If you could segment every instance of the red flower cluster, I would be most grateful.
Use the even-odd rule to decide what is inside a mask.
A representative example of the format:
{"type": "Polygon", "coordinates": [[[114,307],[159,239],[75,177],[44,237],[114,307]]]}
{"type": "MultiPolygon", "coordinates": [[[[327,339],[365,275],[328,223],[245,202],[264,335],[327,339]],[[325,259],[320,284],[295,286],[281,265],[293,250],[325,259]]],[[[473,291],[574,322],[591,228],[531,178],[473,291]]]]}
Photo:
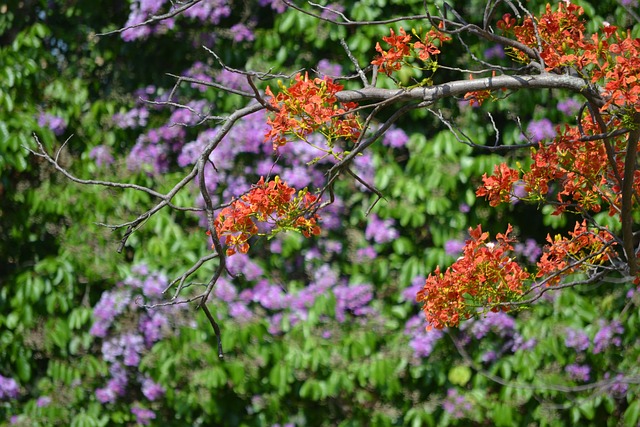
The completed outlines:
{"type": "Polygon", "coordinates": [[[573,232],[569,232],[571,239],[557,235],[553,238],[548,234],[547,239],[550,245],[546,249],[537,265],[538,267],[537,278],[551,277],[547,282],[547,286],[558,284],[562,277],[575,272],[588,266],[599,265],[617,255],[612,247],[615,243],[611,234],[605,231],[591,231],[587,228],[586,221],[576,223],[573,232]]]}
{"type": "Polygon", "coordinates": [[[489,199],[490,205],[494,207],[502,203],[511,201],[513,184],[518,181],[519,175],[517,171],[510,168],[504,163],[495,166],[493,175],[489,177],[484,173],[482,179],[484,184],[476,191],[476,195],[481,197],[483,196],[489,199]]]}
{"type": "Polygon", "coordinates": [[[407,34],[401,27],[397,36],[393,29],[390,30],[391,35],[381,38],[391,47],[386,52],[377,42],[375,49],[380,55],[375,58],[371,63],[378,66],[380,71],[389,75],[394,71],[400,70],[405,62],[405,57],[411,56],[411,50],[415,52],[420,60],[427,62],[431,57],[440,53],[439,47],[435,44],[436,40],[440,43],[451,40],[449,36],[432,28],[428,31],[423,40],[418,39],[415,43],[410,43],[412,36],[407,34]]]}
{"type": "MultiPolygon", "coordinates": [[[[602,109],[606,109],[611,105],[640,111],[640,39],[630,37],[630,31],[623,39],[615,27],[605,23],[601,34],[595,34],[588,38],[584,38],[585,24],[579,17],[583,12],[583,8],[570,3],[560,2],[557,11],[553,12],[548,4],[546,11],[536,22],[536,26],[530,18],[526,18],[521,26],[513,26],[513,20],[508,13],[499,23],[498,27],[508,32],[512,31],[518,41],[530,47],[537,49],[542,44],[540,55],[548,71],[564,67],[572,67],[590,79],[592,83],[598,83],[605,87],[604,96],[608,99],[602,109]]],[[[523,61],[528,60],[523,52],[514,51],[514,56],[523,61]]]]}
{"type": "Polygon", "coordinates": [[[226,255],[231,255],[237,252],[247,253],[249,249],[248,240],[259,232],[256,221],[269,224],[274,227],[272,234],[285,230],[294,230],[300,232],[306,237],[320,234],[320,229],[316,223],[319,218],[317,214],[313,214],[309,217],[304,217],[317,201],[317,197],[311,194],[305,189],[299,191],[295,196],[296,190],[290,187],[276,176],[274,180],[267,182],[262,178],[251,189],[248,193],[235,200],[221,211],[214,223],[217,233],[221,240],[227,247],[226,255]]]}
{"type": "Polygon", "coordinates": [[[438,329],[450,326],[457,326],[459,322],[475,315],[479,307],[492,307],[493,312],[500,310],[498,304],[516,299],[523,294],[525,280],[531,279],[531,275],[521,268],[509,255],[513,248],[511,244],[514,240],[509,237],[512,228],[510,224],[505,234],[498,234],[495,242],[488,242],[489,234],[481,231],[481,226],[470,230],[470,238],[466,243],[462,256],[442,274],[439,267],[426,280],[425,287],[417,294],[417,301],[423,303],[423,310],[430,325],[438,329]]]}
{"type": "Polygon", "coordinates": [[[272,141],[275,149],[289,142],[288,136],[292,136],[296,139],[306,140],[307,135],[317,131],[321,132],[327,139],[330,147],[333,140],[340,138],[355,141],[359,138],[362,128],[357,116],[349,112],[357,107],[357,103],[345,103],[338,105],[335,94],[343,89],[342,85],[336,84],[329,78],[309,80],[308,74],[303,75],[299,74],[295,77],[295,83],[288,88],[280,84],[281,91],[277,96],[273,94],[269,86],[265,93],[271,97],[269,102],[278,113],[266,120],[271,129],[265,134],[265,141],[272,141]]]}

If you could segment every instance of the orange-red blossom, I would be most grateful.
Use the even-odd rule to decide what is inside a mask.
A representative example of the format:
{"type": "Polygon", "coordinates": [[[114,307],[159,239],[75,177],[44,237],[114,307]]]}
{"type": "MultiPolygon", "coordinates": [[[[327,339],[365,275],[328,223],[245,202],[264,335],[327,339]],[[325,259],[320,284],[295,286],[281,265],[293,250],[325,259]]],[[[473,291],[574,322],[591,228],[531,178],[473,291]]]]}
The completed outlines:
{"type": "Polygon", "coordinates": [[[256,222],[262,222],[274,226],[273,233],[283,230],[294,230],[300,232],[306,237],[320,234],[320,229],[316,222],[320,217],[316,214],[307,215],[317,201],[317,197],[309,193],[306,188],[297,192],[276,176],[274,180],[265,182],[263,177],[253,186],[249,192],[222,209],[214,223],[217,234],[223,244],[227,246],[226,255],[232,255],[237,252],[247,253],[250,246],[248,241],[251,237],[258,234],[258,227],[256,222]]]}

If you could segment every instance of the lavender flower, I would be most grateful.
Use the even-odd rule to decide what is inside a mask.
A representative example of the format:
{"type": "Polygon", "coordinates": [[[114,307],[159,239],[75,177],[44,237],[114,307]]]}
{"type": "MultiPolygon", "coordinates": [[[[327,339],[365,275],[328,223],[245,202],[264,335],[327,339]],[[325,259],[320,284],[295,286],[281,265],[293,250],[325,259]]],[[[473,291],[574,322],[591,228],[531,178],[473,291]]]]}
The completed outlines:
{"type": "Polygon", "coordinates": [[[526,239],[525,243],[516,243],[514,246],[514,251],[527,259],[531,264],[535,263],[542,254],[542,250],[534,239],[526,239]]]}
{"type": "Polygon", "coordinates": [[[142,392],[147,399],[153,401],[164,395],[165,389],[161,385],[156,383],[150,378],[145,378],[142,382],[142,392]]]}
{"type": "Polygon", "coordinates": [[[453,239],[446,241],[444,246],[445,252],[448,256],[458,257],[462,252],[465,246],[465,242],[461,240],[457,239],[453,239]]]}
{"type": "Polygon", "coordinates": [[[570,364],[565,367],[565,371],[571,379],[585,382],[590,380],[590,367],[587,365],[570,364]]]}
{"type": "Polygon", "coordinates": [[[461,329],[469,332],[475,339],[482,339],[491,332],[493,332],[497,335],[504,338],[515,336],[515,322],[514,318],[503,312],[488,312],[485,316],[481,317],[476,320],[466,322],[462,324],[461,329]]]}
{"type": "Polygon", "coordinates": [[[37,399],[36,404],[37,407],[44,407],[48,406],[51,402],[52,401],[51,397],[47,396],[42,396],[37,399]]]}
{"type": "Polygon", "coordinates": [[[387,131],[384,135],[382,142],[383,145],[388,146],[394,148],[400,148],[405,146],[409,139],[408,135],[401,129],[393,127],[387,131]]]}
{"type": "Polygon", "coordinates": [[[287,6],[282,0],[259,0],[259,5],[264,7],[270,5],[272,9],[276,11],[278,13],[282,13],[286,10],[287,6]]]}
{"type": "Polygon", "coordinates": [[[322,78],[326,76],[330,77],[334,77],[341,76],[343,72],[342,67],[338,64],[332,63],[327,59],[323,59],[318,62],[317,68],[318,76],[322,78]]]}
{"type": "Polygon", "coordinates": [[[237,295],[237,291],[234,285],[227,280],[221,277],[216,284],[215,290],[214,291],[216,298],[220,299],[220,300],[228,303],[234,301],[237,295]]]}
{"type": "Polygon", "coordinates": [[[94,308],[93,313],[94,318],[96,319],[90,331],[91,334],[98,337],[105,337],[107,330],[116,316],[122,313],[131,300],[131,294],[130,290],[124,289],[120,289],[112,292],[107,291],[103,293],[100,299],[94,308]]]}
{"type": "Polygon", "coordinates": [[[229,315],[240,322],[247,322],[253,319],[253,313],[247,306],[245,302],[234,302],[229,305],[229,315]]]}
{"type": "Polygon", "coordinates": [[[355,261],[358,262],[364,262],[372,260],[376,258],[377,254],[376,249],[372,246],[366,246],[368,247],[358,249],[355,254],[355,261]]]}
{"type": "Polygon", "coordinates": [[[584,332],[570,328],[566,328],[565,333],[565,344],[568,348],[572,348],[578,351],[585,351],[589,347],[590,343],[588,336],[584,332]]]}
{"type": "Polygon", "coordinates": [[[143,127],[147,125],[147,121],[149,116],[149,112],[146,108],[140,107],[142,108],[134,108],[124,113],[116,113],[112,118],[112,120],[116,126],[122,129],[130,128],[143,127]]]}
{"type": "Polygon", "coordinates": [[[19,395],[19,387],[17,383],[13,378],[5,377],[0,374],[0,400],[11,399],[16,399],[19,395]]]}
{"type": "Polygon", "coordinates": [[[111,165],[114,161],[111,151],[110,147],[103,145],[99,145],[90,150],[89,157],[94,160],[97,166],[100,167],[107,166],[111,165]]]}
{"type": "Polygon", "coordinates": [[[572,116],[576,114],[579,110],[581,106],[579,102],[572,98],[569,98],[563,101],[557,103],[557,109],[567,116],[572,116]]]}
{"type": "Polygon", "coordinates": [[[472,408],[471,402],[470,402],[462,395],[460,395],[456,389],[448,389],[446,398],[442,404],[443,409],[454,419],[461,419],[467,417],[470,412],[471,412],[472,408]]]}
{"type": "Polygon", "coordinates": [[[417,304],[416,300],[417,294],[423,288],[425,284],[425,276],[418,276],[413,279],[410,286],[402,291],[402,301],[410,301],[417,304]]]}
{"type": "Polygon", "coordinates": [[[338,285],[333,288],[333,292],[336,298],[336,319],[340,322],[344,322],[346,317],[346,312],[349,311],[356,316],[368,314],[367,305],[373,298],[373,290],[371,285],[367,284],[363,284],[359,285],[338,285]]]}
{"type": "Polygon", "coordinates": [[[169,322],[166,316],[159,312],[154,312],[141,316],[139,323],[139,331],[143,334],[145,345],[150,346],[162,338],[165,334],[165,330],[168,328],[169,322]]]}
{"type": "Polygon", "coordinates": [[[49,113],[41,112],[38,117],[38,126],[48,128],[53,131],[56,136],[62,135],[66,129],[66,124],[63,118],[54,115],[49,113]]]}
{"type": "Polygon", "coordinates": [[[551,121],[545,118],[537,121],[531,121],[527,127],[527,133],[530,139],[534,142],[539,142],[546,139],[551,139],[556,136],[556,132],[551,121]]]}
{"type": "Polygon", "coordinates": [[[365,238],[373,241],[379,244],[385,243],[393,240],[397,238],[399,234],[397,230],[393,228],[395,221],[392,219],[381,220],[377,215],[373,214],[369,217],[369,221],[365,230],[365,238]]]}
{"type": "Polygon", "coordinates": [[[444,333],[442,330],[434,329],[426,330],[423,317],[418,316],[412,316],[405,325],[404,335],[411,337],[409,344],[414,352],[414,356],[418,359],[428,357],[433,351],[438,341],[443,337],[444,333]]]}
{"type": "Polygon", "coordinates": [[[233,35],[233,39],[235,42],[250,41],[254,41],[255,37],[252,31],[248,27],[241,23],[238,23],[231,27],[230,30],[233,35]]]}
{"type": "Polygon", "coordinates": [[[497,44],[487,49],[484,52],[485,59],[488,60],[495,58],[499,58],[500,59],[505,58],[505,52],[503,46],[497,44]]]}
{"type": "Polygon", "coordinates": [[[148,425],[152,419],[156,419],[156,414],[152,410],[141,407],[137,405],[131,408],[131,412],[136,416],[136,420],[138,424],[143,425],[148,425]]]}
{"type": "Polygon", "coordinates": [[[593,341],[594,345],[593,354],[597,354],[602,352],[612,345],[619,346],[621,345],[621,338],[618,336],[624,333],[624,329],[620,322],[614,321],[608,323],[604,321],[600,321],[600,329],[596,334],[593,341]]]}

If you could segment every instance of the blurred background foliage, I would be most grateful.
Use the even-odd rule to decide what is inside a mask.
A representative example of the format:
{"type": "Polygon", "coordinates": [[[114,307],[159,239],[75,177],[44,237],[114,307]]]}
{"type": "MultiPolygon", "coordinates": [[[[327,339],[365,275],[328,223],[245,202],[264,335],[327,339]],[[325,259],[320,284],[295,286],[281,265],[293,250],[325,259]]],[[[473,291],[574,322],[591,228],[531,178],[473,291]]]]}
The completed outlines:
{"type": "MultiPolygon", "coordinates": [[[[198,121],[183,110],[146,104],[140,98],[163,101],[176,80],[166,73],[242,86],[237,76],[225,74],[202,45],[212,48],[229,67],[284,73],[305,70],[348,75],[355,70],[338,42],[343,37],[362,67],[375,56],[374,44],[390,31],[387,25],[342,27],[301,14],[276,0],[206,0],[189,15],[144,31],[95,36],[137,21],[141,13],[166,10],[167,1],[94,3],[89,1],[29,0],[0,3],[0,357],[0,422],[4,425],[240,425],[247,426],[298,425],[624,425],[635,426],[640,418],[637,382],[638,338],[637,294],[631,284],[592,285],[548,295],[523,312],[494,314],[465,323],[459,330],[427,331],[414,297],[428,273],[455,260],[471,225],[502,233],[511,222],[523,244],[515,250],[523,260],[535,261],[547,234],[561,232],[571,221],[522,202],[497,210],[473,196],[481,176],[506,157],[460,143],[434,115],[422,110],[403,117],[392,131],[357,162],[355,170],[386,195],[367,216],[375,197],[349,178],[337,185],[337,204],[326,211],[322,237],[310,241],[293,234],[255,242],[248,257],[234,256],[235,277],[220,281],[210,304],[222,327],[226,360],[218,361],[213,332],[202,314],[184,306],[144,311],[140,301],[162,302],[160,291],[209,250],[200,217],[165,210],[148,221],[133,236],[122,255],[115,250],[122,235],[96,224],[128,222],[153,205],[147,194],[73,184],[43,160],[28,153],[35,133],[49,150],[56,150],[68,139],[59,162],[81,179],[120,180],[167,190],[189,169],[179,160],[189,142],[205,139],[218,123],[181,127],[174,123],[198,121]]],[[[436,107],[478,144],[516,144],[544,120],[557,124],[575,121],[561,106],[571,95],[557,91],[520,92],[475,109],[451,98],[436,107]]],[[[219,149],[225,168],[213,190],[219,202],[239,194],[267,170],[312,187],[321,185],[326,163],[308,166],[301,159],[312,159],[303,148],[289,147],[277,156],[270,147],[248,146],[262,137],[264,115],[247,118],[219,149]]],[[[329,5],[355,20],[374,20],[423,13],[423,1],[362,0],[329,5]]],[[[602,1],[595,4],[580,2],[591,32],[606,21],[640,34],[637,2],[602,1]]],[[[183,86],[178,92],[181,103],[222,116],[245,104],[242,99],[208,88],[183,86]]],[[[458,42],[445,45],[437,61],[462,70],[480,68],[458,42]]],[[[505,53],[481,40],[464,37],[469,50],[479,57],[509,65],[505,53]]],[[[485,1],[449,2],[471,23],[483,14],[485,1]]],[[[439,69],[434,82],[467,78],[467,72],[439,69]]],[[[425,76],[417,69],[402,75],[402,84],[419,83],[425,76]]],[[[198,205],[195,190],[174,200],[180,206],[198,205]]],[[[426,21],[394,23],[394,28],[428,29],[426,21]]],[[[526,2],[534,15],[545,8],[541,1],[526,2]]],[[[507,162],[526,161],[526,153],[506,155],[507,162]]],[[[358,87],[358,80],[345,80],[345,87],[358,87]]],[[[210,266],[195,278],[205,282],[210,266]]],[[[394,81],[382,78],[379,85],[393,87],[394,81]]],[[[437,14],[436,4],[428,2],[429,13],[437,14]]]]}

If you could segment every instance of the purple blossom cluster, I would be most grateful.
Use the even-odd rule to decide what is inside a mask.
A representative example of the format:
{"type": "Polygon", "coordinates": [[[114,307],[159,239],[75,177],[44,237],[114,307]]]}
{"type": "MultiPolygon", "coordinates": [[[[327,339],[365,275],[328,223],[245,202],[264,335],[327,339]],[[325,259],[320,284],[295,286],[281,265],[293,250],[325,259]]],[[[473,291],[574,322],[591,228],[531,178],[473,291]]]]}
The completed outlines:
{"type": "Polygon", "coordinates": [[[368,284],[352,285],[345,285],[341,284],[334,287],[333,292],[336,298],[336,320],[343,322],[345,321],[347,312],[357,316],[371,314],[374,310],[367,305],[373,298],[373,291],[372,286],[368,284]]]}
{"type": "Polygon", "coordinates": [[[376,214],[371,214],[365,231],[365,238],[379,244],[386,243],[396,239],[399,235],[398,231],[394,228],[395,222],[393,219],[388,219],[382,220],[376,214]]]}
{"type": "Polygon", "coordinates": [[[136,420],[137,424],[142,425],[148,425],[152,420],[156,418],[156,414],[152,410],[142,407],[138,405],[134,405],[131,409],[131,413],[132,413],[136,416],[136,420]]]}
{"type": "Polygon", "coordinates": [[[128,111],[121,113],[115,113],[111,119],[117,128],[124,129],[142,127],[146,126],[148,121],[149,115],[150,114],[148,109],[142,106],[138,107],[135,107],[128,111]]]}
{"type": "Polygon", "coordinates": [[[501,45],[497,44],[487,49],[484,52],[484,56],[486,60],[490,60],[495,58],[499,59],[503,59],[506,55],[504,49],[505,48],[501,45]]]}
{"type": "MultiPolygon", "coordinates": [[[[126,392],[132,381],[141,383],[142,393],[151,401],[156,400],[164,393],[164,389],[147,377],[138,378],[130,377],[131,369],[138,366],[145,351],[171,331],[169,320],[169,313],[177,314],[178,310],[183,310],[183,306],[169,306],[162,310],[144,311],[133,301],[145,299],[149,303],[161,302],[162,292],[168,284],[166,276],[157,272],[150,272],[146,265],[138,264],[132,268],[132,273],[112,291],[105,291],[93,309],[94,323],[90,331],[92,335],[103,339],[101,349],[102,357],[109,365],[110,377],[104,386],[96,390],[96,398],[103,403],[113,403],[126,392]],[[121,330],[112,326],[117,316],[125,316],[129,319],[137,319],[137,330],[121,330]]],[[[129,323],[135,325],[135,321],[129,323]]]]}
{"type": "Polygon", "coordinates": [[[18,397],[20,393],[19,392],[19,387],[17,383],[13,378],[7,377],[0,375],[0,400],[5,400],[14,399],[18,397]]]}
{"type": "Polygon", "coordinates": [[[581,106],[580,102],[572,98],[569,98],[565,100],[557,103],[557,109],[564,114],[568,116],[574,116],[579,110],[581,106]]]}
{"type": "Polygon", "coordinates": [[[320,78],[326,76],[334,78],[341,76],[343,72],[342,66],[331,62],[327,59],[321,59],[318,63],[316,70],[320,78]]]}
{"type": "Polygon", "coordinates": [[[255,36],[249,27],[241,23],[237,23],[230,28],[230,31],[232,35],[234,42],[251,41],[255,40],[255,36]]]}
{"type": "Polygon", "coordinates": [[[590,347],[590,342],[589,338],[585,332],[571,328],[565,328],[565,346],[576,350],[580,352],[586,351],[590,347]]]}
{"type": "Polygon", "coordinates": [[[539,258],[542,254],[542,250],[540,246],[534,239],[526,239],[524,243],[516,243],[514,246],[514,252],[519,255],[526,259],[529,263],[533,264],[537,262],[539,258]]]}
{"type": "Polygon", "coordinates": [[[409,301],[417,305],[417,293],[424,288],[426,278],[423,276],[416,276],[412,281],[409,287],[408,287],[402,291],[401,298],[404,301],[409,301]]]}
{"type": "Polygon", "coordinates": [[[591,369],[588,365],[570,364],[565,367],[565,371],[571,379],[579,381],[585,382],[589,381],[591,369]]]}
{"type": "Polygon", "coordinates": [[[534,142],[539,142],[548,139],[552,139],[556,137],[556,132],[552,123],[549,119],[545,118],[540,120],[530,122],[527,127],[527,135],[530,140],[534,142]]]}
{"type": "Polygon", "coordinates": [[[283,13],[287,9],[287,5],[281,0],[259,0],[259,5],[263,7],[270,6],[271,8],[272,9],[278,13],[283,13]]]}
{"type": "Polygon", "coordinates": [[[611,346],[621,346],[621,339],[620,335],[624,334],[624,329],[621,323],[616,321],[607,322],[602,319],[599,323],[600,328],[593,338],[593,354],[597,354],[603,352],[611,346]]]}
{"type": "Polygon", "coordinates": [[[447,390],[447,395],[442,404],[444,411],[448,413],[453,419],[462,419],[468,417],[471,412],[473,407],[470,401],[464,396],[458,393],[457,389],[452,388],[447,390]]]}
{"type": "Polygon", "coordinates": [[[399,128],[391,127],[384,135],[382,140],[382,144],[394,148],[399,148],[404,147],[409,140],[408,136],[403,130],[399,128]]]}
{"type": "Polygon", "coordinates": [[[425,319],[421,316],[417,315],[412,317],[406,322],[405,327],[404,334],[410,338],[409,345],[413,349],[415,361],[417,363],[422,363],[420,359],[430,356],[439,340],[443,337],[444,333],[443,330],[435,329],[425,330],[425,319]]]}
{"type": "Polygon", "coordinates": [[[56,136],[62,135],[65,131],[67,126],[63,118],[46,112],[41,112],[38,116],[38,126],[42,128],[48,128],[53,131],[56,136]]]}
{"type": "Polygon", "coordinates": [[[460,329],[465,332],[466,336],[463,340],[467,345],[473,339],[482,340],[491,334],[498,338],[494,348],[488,350],[481,358],[486,362],[491,362],[497,359],[502,355],[506,353],[514,353],[531,349],[538,343],[534,338],[525,340],[523,336],[516,330],[516,323],[513,317],[504,312],[499,311],[497,312],[489,312],[476,319],[468,321],[462,324],[460,329]]]}
{"type": "Polygon", "coordinates": [[[93,159],[98,167],[102,167],[111,165],[115,161],[111,153],[111,148],[105,145],[98,145],[91,150],[89,154],[89,158],[93,159]]]}
{"type": "Polygon", "coordinates": [[[464,247],[465,247],[465,241],[458,239],[452,239],[445,242],[444,249],[446,254],[453,257],[457,257],[461,255],[464,247]]]}

